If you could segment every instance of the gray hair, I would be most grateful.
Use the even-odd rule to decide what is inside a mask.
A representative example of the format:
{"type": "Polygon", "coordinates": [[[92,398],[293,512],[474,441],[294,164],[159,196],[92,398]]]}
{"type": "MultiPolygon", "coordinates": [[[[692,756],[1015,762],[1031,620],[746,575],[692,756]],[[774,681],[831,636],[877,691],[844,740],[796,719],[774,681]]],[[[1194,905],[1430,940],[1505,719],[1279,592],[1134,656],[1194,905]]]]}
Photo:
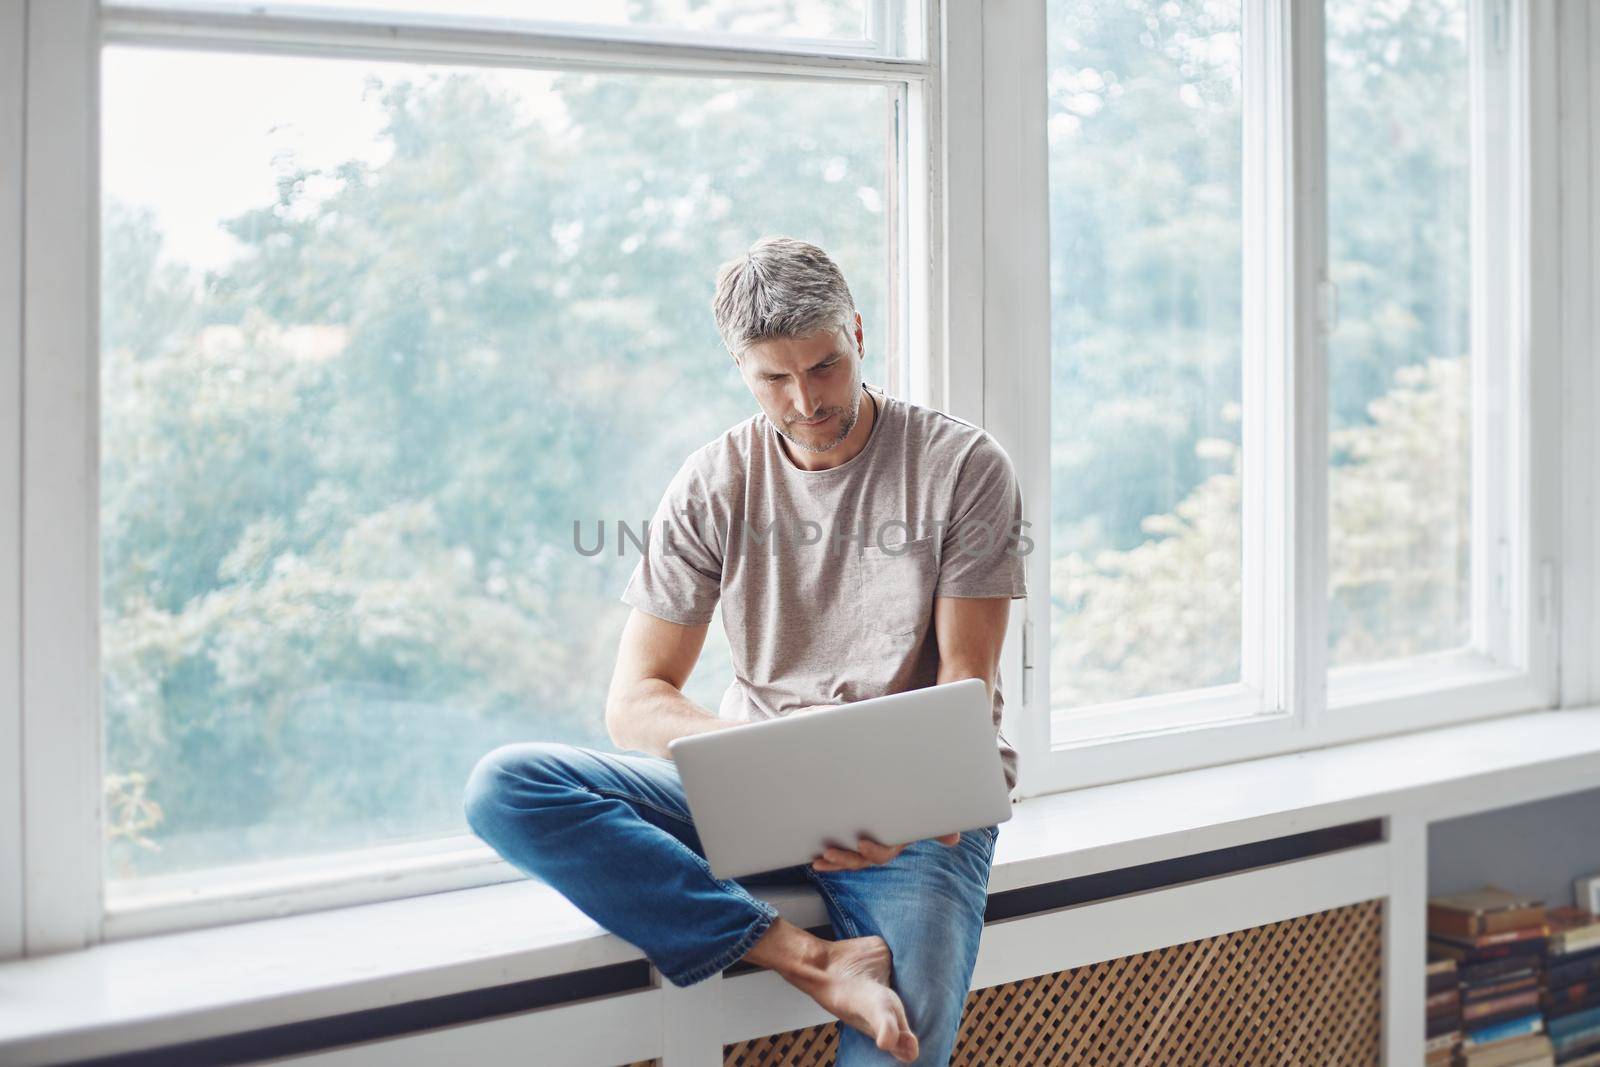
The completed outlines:
{"type": "Polygon", "coordinates": [[[736,358],[752,345],[769,339],[802,337],[823,329],[850,325],[856,312],[854,301],[840,269],[820,247],[792,238],[773,236],[756,241],[745,254],[723,264],[718,271],[715,295],[712,304],[717,327],[726,348],[736,358]]]}

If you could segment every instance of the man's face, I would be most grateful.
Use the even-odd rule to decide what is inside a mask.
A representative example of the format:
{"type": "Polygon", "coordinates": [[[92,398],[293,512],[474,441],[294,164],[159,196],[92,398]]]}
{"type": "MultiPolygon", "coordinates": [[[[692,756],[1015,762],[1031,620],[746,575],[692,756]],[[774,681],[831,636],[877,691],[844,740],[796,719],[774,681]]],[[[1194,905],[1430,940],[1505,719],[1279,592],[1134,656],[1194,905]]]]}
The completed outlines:
{"type": "Polygon", "coordinates": [[[859,313],[850,332],[843,327],[823,330],[804,337],[769,340],[750,346],[737,361],[743,378],[768,419],[792,445],[812,453],[826,453],[842,443],[857,423],[862,392],[863,341],[859,313]]]}

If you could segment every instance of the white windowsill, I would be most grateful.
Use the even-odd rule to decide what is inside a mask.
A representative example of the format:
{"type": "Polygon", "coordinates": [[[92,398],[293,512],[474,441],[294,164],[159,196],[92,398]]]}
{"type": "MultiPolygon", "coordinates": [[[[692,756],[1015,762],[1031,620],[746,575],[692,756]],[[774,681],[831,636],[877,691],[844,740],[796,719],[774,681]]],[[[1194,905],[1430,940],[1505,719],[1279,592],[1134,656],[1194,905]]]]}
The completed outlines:
{"type": "MultiPolygon", "coordinates": [[[[525,881],[101,945],[82,951],[0,964],[0,1061],[20,1064],[105,1055],[374,1008],[639,959],[637,950],[602,930],[549,888],[525,881]]],[[[1436,820],[1600,786],[1600,707],[1531,713],[1035,798],[1018,803],[1013,820],[1003,824],[990,889],[997,892],[1192,854],[1351,821],[1400,813],[1436,820]]],[[[807,927],[827,920],[813,892],[798,888],[760,891],[792,920],[807,927]]]]}

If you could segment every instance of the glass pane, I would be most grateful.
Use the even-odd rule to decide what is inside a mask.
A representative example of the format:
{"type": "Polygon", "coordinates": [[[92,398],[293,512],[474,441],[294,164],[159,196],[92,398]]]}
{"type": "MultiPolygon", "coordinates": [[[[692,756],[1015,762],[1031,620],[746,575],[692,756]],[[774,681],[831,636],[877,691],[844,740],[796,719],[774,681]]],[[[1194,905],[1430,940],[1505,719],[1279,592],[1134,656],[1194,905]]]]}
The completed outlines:
{"type": "MultiPolygon", "coordinates": [[[[591,0],[579,5],[567,0],[464,0],[458,4],[428,0],[273,0],[266,3],[237,3],[237,8],[255,13],[341,17],[393,17],[398,20],[433,19],[518,30],[552,28],[562,32],[582,32],[585,27],[623,27],[724,36],[782,38],[790,43],[863,44],[868,37],[868,0],[591,0]]],[[[183,7],[191,0],[127,0],[114,6],[183,7]]],[[[901,30],[892,35],[895,40],[911,36],[901,30]]]]}
{"type": "Polygon", "coordinates": [[[1359,0],[1329,0],[1326,6],[1330,271],[1339,289],[1339,321],[1330,341],[1330,666],[1352,665],[1456,648],[1470,641],[1470,265],[1469,76],[1466,31],[1467,0],[1413,0],[1409,3],[1376,5],[1359,0]]]}
{"type": "Polygon", "coordinates": [[[1238,681],[1241,640],[1240,529],[1242,67],[1240,3],[1053,0],[1048,8],[1052,327],[1052,557],[1051,700],[1058,710],[1238,681]]]}
{"type": "MultiPolygon", "coordinates": [[[[889,88],[581,73],[508,72],[115,48],[105,52],[102,383],[103,640],[110,876],[128,878],[463,832],[460,793],[475,759],[504,741],[546,739],[610,748],[601,719],[635,549],[618,556],[614,523],[647,519],[688,452],[758,410],[717,338],[709,306],[716,265],[768,232],[790,233],[829,248],[850,278],[871,338],[885,336],[889,88]],[[608,523],[607,552],[590,558],[574,547],[575,521],[590,546],[598,520],[608,523]]],[[[731,676],[718,622],[689,694],[714,708],[731,676]]],[[[873,356],[867,377],[882,382],[883,355],[873,356]]]]}

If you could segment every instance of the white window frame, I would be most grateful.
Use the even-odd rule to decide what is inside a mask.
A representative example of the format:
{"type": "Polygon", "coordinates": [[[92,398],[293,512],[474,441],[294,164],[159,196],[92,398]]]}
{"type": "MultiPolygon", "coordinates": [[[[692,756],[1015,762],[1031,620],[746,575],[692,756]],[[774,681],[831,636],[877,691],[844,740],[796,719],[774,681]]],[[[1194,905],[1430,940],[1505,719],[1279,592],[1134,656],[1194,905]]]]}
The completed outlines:
{"type": "Polygon", "coordinates": [[[1555,148],[1549,137],[1531,142],[1529,88],[1555,47],[1545,19],[1528,0],[1474,0],[1472,133],[1479,158],[1473,177],[1473,648],[1463,651],[1330,671],[1327,666],[1327,337],[1338,295],[1328,283],[1323,19],[1320,3],[1244,0],[1245,78],[1270,90],[1247,96],[1245,119],[1245,233],[1243,621],[1240,683],[1054,713],[1049,705],[1049,305],[1048,208],[1045,0],[986,6],[983,31],[991,63],[985,67],[985,306],[984,422],[1018,460],[1035,548],[1029,560],[1027,617],[1006,668],[1025,679],[1007,731],[1022,742],[1019,793],[1029,796],[1556,705],[1557,628],[1552,598],[1559,566],[1559,352],[1553,331],[1553,286],[1536,281],[1555,245],[1554,214],[1535,216],[1529,189],[1555,148]],[[1486,154],[1481,147],[1492,135],[1512,150],[1486,154]],[[1508,454],[1495,463],[1490,442],[1508,441],[1508,454]]]}
{"type": "MultiPolygon", "coordinates": [[[[1244,429],[1252,499],[1289,502],[1278,510],[1246,505],[1244,538],[1252,559],[1241,684],[1130,707],[1144,733],[1058,746],[1050,732],[1048,633],[1048,401],[1049,313],[1044,0],[923,0],[875,0],[874,39],[907,8],[922,58],[890,59],[879,45],[832,55],[791,40],[774,52],[749,44],[715,45],[629,28],[507,32],[479,24],[230,14],[213,4],[181,12],[99,8],[95,0],[0,0],[0,958],[69,949],[104,940],[513,880],[522,876],[468,836],[259,867],[252,881],[177,879],[138,902],[108,908],[102,894],[98,629],[98,58],[102,40],[467,63],[558,66],[902,83],[898,178],[890,203],[900,240],[892,319],[909,357],[889,374],[904,395],[988,426],[1016,460],[1036,545],[1028,563],[1031,598],[1016,603],[1003,662],[1007,734],[1021,751],[1019,792],[1026,796],[1550,705],[1554,701],[1558,443],[1589,444],[1600,379],[1590,368],[1592,324],[1573,309],[1598,284],[1590,274],[1561,301],[1558,254],[1586,267],[1590,244],[1561,240],[1556,216],[1554,10],[1532,0],[1480,0],[1478,11],[1505,19],[1512,40],[1503,76],[1516,91],[1507,114],[1517,148],[1496,180],[1518,206],[1501,281],[1516,292],[1501,330],[1518,374],[1510,487],[1522,490],[1507,556],[1511,608],[1496,649],[1514,657],[1510,668],[1440,660],[1430,670],[1338,678],[1326,697],[1326,385],[1317,300],[1325,269],[1322,194],[1320,16],[1302,0],[1246,0],[1247,20],[1275,49],[1251,48],[1247,74],[1281,89],[1248,117],[1247,190],[1263,207],[1246,215],[1251,271],[1288,284],[1254,286],[1247,352],[1252,419],[1244,429]],[[1548,365],[1562,344],[1588,392],[1565,400],[1548,365]]],[[[1575,653],[1600,646],[1600,567],[1580,553],[1589,584],[1561,601],[1575,653]]],[[[1587,549],[1594,510],[1568,493],[1567,543],[1587,549]]],[[[1567,483],[1600,500],[1600,463],[1567,483]]],[[[1600,685],[1585,672],[1588,699],[1600,699],[1600,685]]]]}
{"type": "Polygon", "coordinates": [[[0,130],[0,322],[22,322],[19,333],[0,333],[0,426],[21,428],[15,439],[0,436],[0,497],[18,503],[19,524],[0,531],[0,768],[0,958],[72,949],[100,941],[510,880],[522,876],[470,836],[140,882],[136,894],[107,898],[102,881],[99,632],[98,77],[102,45],[117,44],[459,64],[707,75],[820,83],[880,84],[891,91],[890,279],[888,387],[925,396],[931,384],[904,354],[942,344],[941,192],[931,160],[941,144],[936,60],[896,57],[885,27],[903,26],[920,57],[935,55],[920,4],[870,0],[865,44],[783,39],[709,38],[635,27],[545,26],[512,30],[487,20],[261,10],[249,5],[187,3],[164,8],[104,7],[91,0],[0,0],[0,38],[0,130]]]}
{"type": "Polygon", "coordinates": [[[0,960],[21,955],[23,922],[21,696],[21,404],[23,187],[22,162],[25,8],[22,0],[0,0],[0,960]]]}
{"type": "Polygon", "coordinates": [[[1600,196],[1600,12],[1591,4],[1570,0],[1555,11],[1540,11],[1546,22],[1560,24],[1539,28],[1557,41],[1557,61],[1537,68],[1540,78],[1530,88],[1537,97],[1559,100],[1558,115],[1538,115],[1534,138],[1559,143],[1558,168],[1536,173],[1536,198],[1553,217],[1543,224],[1557,227],[1560,236],[1552,255],[1559,254],[1559,271],[1537,260],[1538,285],[1559,285],[1562,451],[1564,456],[1562,506],[1564,556],[1558,585],[1547,571],[1540,578],[1555,585],[1545,596],[1554,596],[1561,626],[1560,677],[1563,705],[1575,706],[1600,699],[1600,555],[1594,548],[1600,541],[1600,436],[1594,413],[1600,410],[1600,373],[1595,354],[1600,348],[1600,196]],[[1555,203],[1560,202],[1559,221],[1554,218],[1555,203]]]}

